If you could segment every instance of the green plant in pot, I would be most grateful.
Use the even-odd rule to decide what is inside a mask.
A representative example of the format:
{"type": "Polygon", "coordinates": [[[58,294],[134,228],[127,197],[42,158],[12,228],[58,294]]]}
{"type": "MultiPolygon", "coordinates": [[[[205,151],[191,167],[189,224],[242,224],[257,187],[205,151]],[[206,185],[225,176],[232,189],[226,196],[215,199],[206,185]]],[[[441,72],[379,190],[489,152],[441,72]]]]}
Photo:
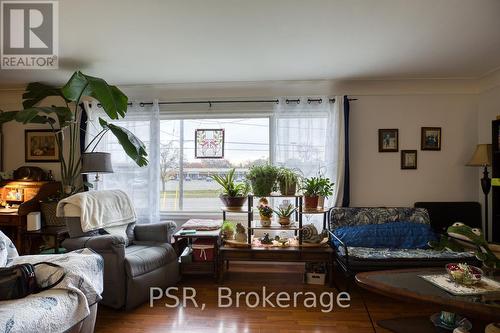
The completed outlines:
{"type": "Polygon", "coordinates": [[[234,238],[234,234],[236,229],[234,223],[229,221],[224,221],[221,228],[222,236],[223,234],[224,238],[229,240],[234,238]]]}
{"type": "Polygon", "coordinates": [[[319,192],[318,203],[318,207],[322,209],[324,208],[324,202],[326,198],[330,197],[333,193],[333,189],[334,183],[330,182],[330,179],[325,177],[320,176],[318,177],[319,181],[319,192]]]}
{"type": "Polygon", "coordinates": [[[265,165],[255,165],[250,168],[246,176],[249,181],[251,182],[253,194],[259,197],[264,197],[269,196],[275,186],[279,171],[277,167],[267,164],[265,165]]]}
{"type": "Polygon", "coordinates": [[[289,205],[280,206],[277,210],[273,210],[277,215],[279,219],[278,222],[283,226],[285,226],[290,225],[291,221],[291,215],[298,209],[291,204],[287,204],[289,205]]]}
{"type": "Polygon", "coordinates": [[[317,210],[319,197],[321,195],[322,183],[319,177],[311,177],[304,179],[301,189],[303,191],[304,203],[304,210],[317,210]]]}
{"type": "Polygon", "coordinates": [[[223,191],[219,196],[221,200],[227,208],[235,208],[233,209],[241,208],[245,203],[247,199],[247,196],[250,191],[250,187],[247,182],[237,183],[236,184],[234,175],[236,170],[233,167],[225,176],[215,175],[209,176],[214,180],[221,186],[223,191]]]}
{"type": "MultiPolygon", "coordinates": [[[[62,189],[62,196],[69,196],[82,190],[81,172],[82,160],[80,153],[79,137],[80,133],[80,121],[83,110],[79,105],[85,100],[92,99],[98,102],[108,117],[114,121],[125,117],[128,105],[128,97],[115,86],[109,84],[103,79],[86,75],[77,70],[63,87],[56,87],[37,82],[29,83],[22,97],[23,110],[17,111],[0,111],[0,125],[7,122],[16,121],[25,124],[39,124],[44,125],[51,130],[55,137],[55,143],[61,153],[60,162],[62,189]],[[60,101],[59,106],[52,106],[39,105],[49,97],[52,104],[55,97],[60,101]]],[[[126,154],[140,167],[148,165],[146,146],[142,141],[126,128],[110,123],[99,117],[101,131],[88,143],[83,152],[93,152],[105,134],[109,132],[114,135],[126,154]]]]}
{"type": "Polygon", "coordinates": [[[292,169],[281,167],[278,171],[278,175],[277,180],[279,185],[280,191],[282,195],[287,195],[291,196],[295,195],[297,189],[297,185],[300,179],[300,176],[298,172],[292,169]]]}

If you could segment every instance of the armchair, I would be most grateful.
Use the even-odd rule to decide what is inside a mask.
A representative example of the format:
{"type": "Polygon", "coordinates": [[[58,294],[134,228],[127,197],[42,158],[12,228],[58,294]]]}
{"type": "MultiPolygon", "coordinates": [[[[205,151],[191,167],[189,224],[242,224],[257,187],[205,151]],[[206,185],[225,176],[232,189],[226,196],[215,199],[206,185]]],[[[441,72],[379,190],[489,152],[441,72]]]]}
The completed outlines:
{"type": "Polygon", "coordinates": [[[102,304],[117,309],[122,308],[131,309],[149,300],[149,287],[155,287],[166,288],[177,283],[179,279],[179,267],[176,253],[170,242],[177,225],[171,221],[142,225],[131,223],[127,226],[126,236],[94,232],[89,235],[71,232],[80,228],[80,218],[68,216],[65,220],[70,232],[70,238],[64,241],[62,245],[69,250],[84,248],[90,248],[101,255],[104,259],[104,287],[102,304]]]}

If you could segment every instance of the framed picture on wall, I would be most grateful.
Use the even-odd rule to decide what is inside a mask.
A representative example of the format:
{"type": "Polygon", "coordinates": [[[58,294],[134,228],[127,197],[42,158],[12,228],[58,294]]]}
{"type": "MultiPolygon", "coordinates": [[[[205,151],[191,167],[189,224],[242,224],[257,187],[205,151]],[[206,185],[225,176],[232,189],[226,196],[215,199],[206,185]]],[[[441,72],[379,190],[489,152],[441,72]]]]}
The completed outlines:
{"type": "Polygon", "coordinates": [[[398,129],[379,129],[378,132],[378,140],[379,152],[398,152],[399,150],[399,144],[398,129]]]}
{"type": "Polygon", "coordinates": [[[422,127],[421,130],[421,150],[432,150],[437,151],[441,150],[441,127],[422,127]]]}
{"type": "Polygon", "coordinates": [[[56,138],[55,134],[50,130],[25,130],[25,162],[58,162],[60,159],[60,155],[59,146],[57,145],[56,138]]]}
{"type": "Polygon", "coordinates": [[[417,150],[402,150],[401,153],[401,169],[417,169],[417,150]]]}

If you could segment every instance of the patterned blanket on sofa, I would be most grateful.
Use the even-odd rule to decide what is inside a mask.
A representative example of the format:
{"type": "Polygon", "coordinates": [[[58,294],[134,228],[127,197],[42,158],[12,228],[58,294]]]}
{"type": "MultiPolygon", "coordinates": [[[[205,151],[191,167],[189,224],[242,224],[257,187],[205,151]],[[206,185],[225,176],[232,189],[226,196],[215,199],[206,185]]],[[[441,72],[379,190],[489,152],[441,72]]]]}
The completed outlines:
{"type": "Polygon", "coordinates": [[[36,276],[38,284],[42,287],[55,283],[65,271],[66,277],[57,285],[51,289],[37,294],[33,294],[21,299],[5,301],[0,301],[0,333],[29,332],[64,332],[87,317],[90,313],[89,307],[100,300],[103,289],[103,267],[104,263],[102,257],[89,249],[81,249],[66,254],[52,255],[19,256],[11,259],[7,265],[13,265],[25,263],[51,262],[60,265],[64,269],[43,265],[36,266],[36,276]]]}

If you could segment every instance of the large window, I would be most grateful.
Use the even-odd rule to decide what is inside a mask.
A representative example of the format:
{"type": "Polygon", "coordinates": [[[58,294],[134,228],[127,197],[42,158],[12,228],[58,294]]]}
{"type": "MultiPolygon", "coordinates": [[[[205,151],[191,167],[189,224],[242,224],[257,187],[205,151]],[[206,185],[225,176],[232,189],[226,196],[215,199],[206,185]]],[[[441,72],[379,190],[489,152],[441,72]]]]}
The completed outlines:
{"type": "Polygon", "coordinates": [[[229,169],[235,168],[238,181],[243,181],[248,168],[256,163],[269,163],[270,153],[270,133],[269,129],[270,119],[266,118],[240,118],[161,120],[160,129],[160,211],[177,212],[218,211],[221,204],[218,198],[220,186],[211,179],[210,175],[227,173],[229,169]],[[225,146],[223,159],[195,159],[195,129],[217,129],[225,129],[225,146]]]}

